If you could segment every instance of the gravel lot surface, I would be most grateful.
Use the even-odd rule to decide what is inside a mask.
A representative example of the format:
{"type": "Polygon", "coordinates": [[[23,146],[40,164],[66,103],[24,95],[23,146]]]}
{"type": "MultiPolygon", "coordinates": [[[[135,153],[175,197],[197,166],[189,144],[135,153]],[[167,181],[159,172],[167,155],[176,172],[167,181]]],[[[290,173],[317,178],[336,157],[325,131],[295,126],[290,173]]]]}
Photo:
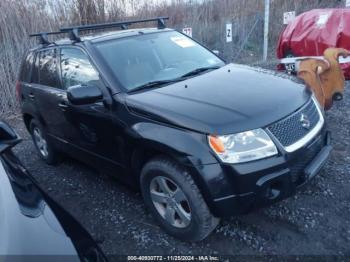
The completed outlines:
{"type": "Polygon", "coordinates": [[[350,97],[350,83],[347,88],[344,101],[336,103],[331,111],[327,113],[328,124],[332,134],[334,150],[328,163],[321,173],[305,187],[297,192],[295,196],[267,208],[257,210],[247,215],[224,219],[215,231],[204,241],[193,244],[179,241],[167,235],[155,224],[150,215],[145,210],[141,196],[122,185],[112,178],[98,172],[72,159],[66,159],[61,165],[54,167],[47,165],[40,160],[31,140],[21,120],[15,118],[8,120],[25,140],[16,147],[15,151],[28,169],[47,192],[81,222],[100,244],[103,250],[108,254],[138,254],[142,255],[151,254],[163,255],[167,254],[184,255],[192,254],[203,255],[244,255],[248,254],[257,255],[269,254],[288,255],[345,255],[350,256],[350,97]]]}

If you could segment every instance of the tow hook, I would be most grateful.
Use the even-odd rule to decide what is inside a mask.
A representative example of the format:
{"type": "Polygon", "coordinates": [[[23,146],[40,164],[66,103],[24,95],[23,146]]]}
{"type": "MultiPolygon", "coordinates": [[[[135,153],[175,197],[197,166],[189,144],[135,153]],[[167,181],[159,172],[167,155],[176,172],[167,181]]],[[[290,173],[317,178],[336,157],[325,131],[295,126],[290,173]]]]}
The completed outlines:
{"type": "Polygon", "coordinates": [[[270,185],[268,188],[267,186],[266,193],[265,197],[269,200],[274,200],[278,198],[281,194],[281,189],[280,191],[277,187],[273,187],[273,185],[270,185]]]}

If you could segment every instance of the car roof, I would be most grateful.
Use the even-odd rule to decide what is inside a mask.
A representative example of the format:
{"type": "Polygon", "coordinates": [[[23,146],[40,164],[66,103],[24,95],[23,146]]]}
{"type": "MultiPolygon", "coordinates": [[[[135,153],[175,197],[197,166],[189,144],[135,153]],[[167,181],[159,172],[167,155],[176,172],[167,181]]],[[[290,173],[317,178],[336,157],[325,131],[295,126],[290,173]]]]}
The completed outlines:
{"type": "Polygon", "coordinates": [[[116,39],[144,34],[149,34],[154,33],[174,31],[174,29],[167,28],[163,29],[153,28],[132,28],[134,29],[121,30],[117,30],[105,31],[96,33],[96,32],[81,36],[81,42],[74,42],[67,37],[59,39],[55,41],[48,45],[38,45],[29,51],[36,51],[44,48],[57,46],[68,45],[74,45],[82,43],[82,44],[86,41],[90,41],[93,43],[116,39]]]}

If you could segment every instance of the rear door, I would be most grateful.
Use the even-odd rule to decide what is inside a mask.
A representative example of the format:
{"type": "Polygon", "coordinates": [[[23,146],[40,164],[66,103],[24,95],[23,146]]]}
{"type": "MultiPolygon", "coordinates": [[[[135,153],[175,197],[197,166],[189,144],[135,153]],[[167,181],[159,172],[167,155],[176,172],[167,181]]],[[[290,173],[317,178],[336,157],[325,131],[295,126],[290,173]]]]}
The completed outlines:
{"type": "Polygon", "coordinates": [[[35,110],[35,103],[33,97],[32,80],[33,76],[32,71],[36,69],[34,69],[35,53],[33,52],[29,52],[22,64],[19,76],[19,81],[16,85],[16,93],[17,97],[21,104],[23,114],[24,113],[26,113],[32,115],[36,115],[35,110]]]}
{"type": "Polygon", "coordinates": [[[39,119],[43,124],[49,136],[53,137],[59,140],[64,140],[65,138],[66,126],[65,113],[67,106],[67,100],[66,93],[62,88],[59,76],[58,58],[57,56],[58,48],[47,48],[37,53],[34,70],[36,70],[33,75],[34,77],[32,85],[32,89],[31,98],[35,103],[37,110],[39,113],[39,119]]]}

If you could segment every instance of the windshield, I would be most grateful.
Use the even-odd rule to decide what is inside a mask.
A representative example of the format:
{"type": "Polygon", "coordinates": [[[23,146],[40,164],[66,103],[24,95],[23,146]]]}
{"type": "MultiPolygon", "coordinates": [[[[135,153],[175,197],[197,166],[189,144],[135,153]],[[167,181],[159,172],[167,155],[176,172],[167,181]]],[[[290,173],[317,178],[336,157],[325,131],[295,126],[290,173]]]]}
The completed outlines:
{"type": "Polygon", "coordinates": [[[224,62],[206,49],[189,38],[175,31],[166,32],[140,35],[133,37],[118,39],[97,43],[96,47],[113,72],[127,91],[131,91],[143,85],[157,81],[171,80],[179,78],[197,69],[223,66],[224,62]]]}

